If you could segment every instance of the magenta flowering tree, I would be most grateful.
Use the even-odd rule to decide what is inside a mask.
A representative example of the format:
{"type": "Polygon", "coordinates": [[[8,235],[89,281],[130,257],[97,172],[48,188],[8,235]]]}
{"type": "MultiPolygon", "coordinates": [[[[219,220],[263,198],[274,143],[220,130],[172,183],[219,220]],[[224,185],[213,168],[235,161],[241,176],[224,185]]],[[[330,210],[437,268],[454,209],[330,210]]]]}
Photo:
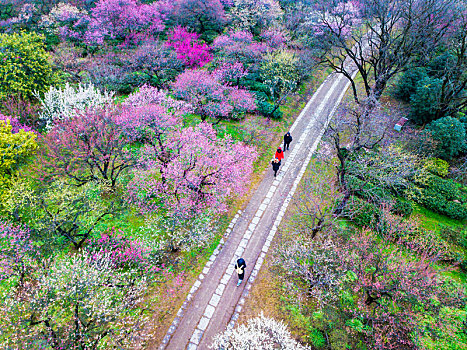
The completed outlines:
{"type": "Polygon", "coordinates": [[[256,107],[252,94],[245,90],[232,87],[221,82],[218,75],[201,70],[188,70],[178,76],[173,86],[175,96],[189,102],[193,107],[196,113],[204,120],[208,117],[215,118],[226,118],[239,119],[244,112],[253,111],[256,107]]]}
{"type": "Polygon", "coordinates": [[[27,276],[33,268],[34,261],[38,253],[36,248],[30,239],[30,232],[29,228],[11,224],[0,219],[0,282],[13,277],[18,277],[18,286],[21,288],[24,284],[25,280],[27,276]]]}
{"type": "Polygon", "coordinates": [[[131,136],[126,133],[119,123],[119,112],[117,108],[109,108],[105,110],[89,110],[84,113],[79,113],[73,118],[58,122],[44,138],[45,147],[41,156],[42,169],[45,176],[64,176],[79,185],[99,179],[106,180],[113,189],[116,184],[117,180],[124,170],[133,166],[136,162],[135,156],[128,147],[134,141],[131,136]]]}
{"type": "Polygon", "coordinates": [[[256,150],[240,143],[235,143],[229,136],[219,139],[211,125],[203,122],[197,126],[183,129],[171,136],[166,142],[166,151],[168,155],[163,163],[150,147],[146,149],[141,162],[141,168],[134,172],[134,178],[128,187],[128,198],[130,202],[140,208],[142,212],[148,213],[162,207],[169,212],[180,212],[190,216],[204,211],[208,209],[216,213],[226,211],[226,199],[243,194],[246,190],[249,177],[252,171],[252,164],[257,156],[256,150]]]}
{"type": "Polygon", "coordinates": [[[170,31],[166,45],[174,48],[177,54],[177,58],[190,67],[194,68],[201,67],[210,62],[213,57],[207,44],[199,42],[199,35],[196,33],[190,33],[185,28],[178,26],[170,31]]]}

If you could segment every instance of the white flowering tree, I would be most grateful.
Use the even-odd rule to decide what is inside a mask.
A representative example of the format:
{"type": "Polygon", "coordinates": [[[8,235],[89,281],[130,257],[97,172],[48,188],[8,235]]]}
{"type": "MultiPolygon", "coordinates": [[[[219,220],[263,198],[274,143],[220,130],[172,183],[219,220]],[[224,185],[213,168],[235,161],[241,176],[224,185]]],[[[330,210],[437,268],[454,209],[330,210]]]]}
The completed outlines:
{"type": "Polygon", "coordinates": [[[211,242],[215,234],[217,227],[213,224],[214,218],[208,213],[202,214],[189,219],[175,215],[168,217],[158,219],[154,221],[148,219],[146,223],[146,229],[153,235],[157,235],[165,245],[167,250],[174,251],[189,251],[196,248],[204,247],[211,242]]]}
{"type": "Polygon", "coordinates": [[[74,254],[76,255],[58,259],[47,269],[38,271],[31,286],[20,294],[12,290],[0,305],[1,321],[0,349],[67,349],[78,350],[107,348],[134,349],[142,340],[142,326],[146,316],[137,310],[147,284],[144,279],[131,270],[122,271],[115,269],[109,255],[74,254]]]}
{"type": "Polygon", "coordinates": [[[90,108],[99,108],[111,103],[114,95],[114,92],[101,91],[92,84],[80,84],[75,88],[67,83],[63,88],[51,87],[42,97],[37,93],[34,94],[41,104],[41,118],[46,124],[48,130],[58,121],[64,119],[69,119],[79,112],[83,112],[90,108]]]}
{"type": "Polygon", "coordinates": [[[238,326],[236,329],[226,331],[215,336],[211,349],[218,350],[249,350],[253,349],[258,350],[292,350],[306,350],[311,348],[302,345],[292,338],[290,332],[284,323],[264,316],[262,312],[260,316],[249,320],[247,324],[238,326]]]}

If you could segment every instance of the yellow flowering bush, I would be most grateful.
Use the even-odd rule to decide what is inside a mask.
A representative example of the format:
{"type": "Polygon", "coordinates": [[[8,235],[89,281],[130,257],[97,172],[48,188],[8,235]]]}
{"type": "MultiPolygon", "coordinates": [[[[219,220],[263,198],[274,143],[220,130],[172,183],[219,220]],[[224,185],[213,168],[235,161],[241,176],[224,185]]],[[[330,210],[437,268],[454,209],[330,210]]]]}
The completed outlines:
{"type": "Polygon", "coordinates": [[[6,121],[0,120],[0,200],[1,200],[5,192],[10,186],[12,179],[18,171],[18,167],[37,149],[36,134],[30,131],[25,131],[21,129],[16,133],[12,132],[12,127],[8,118],[6,121]]]}
{"type": "Polygon", "coordinates": [[[0,99],[4,98],[8,95],[21,95],[24,97],[31,97],[34,91],[41,92],[47,91],[49,87],[59,80],[58,75],[53,72],[48,53],[46,52],[44,42],[44,36],[36,33],[31,33],[21,32],[19,33],[5,34],[0,34],[0,99]]]}

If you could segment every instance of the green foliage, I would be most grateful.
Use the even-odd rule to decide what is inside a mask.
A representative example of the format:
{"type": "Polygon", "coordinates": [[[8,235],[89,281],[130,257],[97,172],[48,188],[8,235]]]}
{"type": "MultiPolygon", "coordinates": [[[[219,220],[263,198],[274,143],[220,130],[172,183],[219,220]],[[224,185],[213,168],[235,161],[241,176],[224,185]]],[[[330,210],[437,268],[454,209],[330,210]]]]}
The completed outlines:
{"type": "Polygon", "coordinates": [[[413,210],[413,206],[410,202],[404,201],[401,200],[397,198],[394,202],[394,203],[391,209],[391,212],[400,216],[407,217],[408,217],[412,214],[413,210]]]}
{"type": "Polygon", "coordinates": [[[432,122],[427,126],[426,130],[431,136],[435,142],[435,147],[434,151],[437,157],[438,156],[445,159],[450,159],[458,155],[466,148],[466,131],[464,126],[458,119],[450,117],[444,117],[432,122]]]}
{"type": "Polygon", "coordinates": [[[427,350],[436,350],[440,349],[447,350],[459,350],[467,348],[467,334],[465,331],[465,327],[464,323],[466,319],[467,313],[465,310],[445,307],[440,310],[440,322],[432,325],[431,328],[435,330],[434,332],[426,332],[424,336],[421,338],[420,347],[427,350]]]}
{"type": "Polygon", "coordinates": [[[283,114],[280,110],[280,108],[275,108],[275,106],[270,103],[266,101],[261,100],[257,100],[256,102],[258,111],[263,115],[274,119],[278,119],[282,118],[283,114]]]}
{"type": "Polygon", "coordinates": [[[6,191],[11,185],[12,179],[17,173],[19,166],[24,163],[27,158],[37,149],[36,134],[32,132],[27,132],[21,129],[16,133],[12,133],[12,127],[9,120],[5,121],[0,120],[0,199],[3,204],[5,199],[4,196],[6,191]]]}
{"type": "Polygon", "coordinates": [[[4,98],[8,95],[21,95],[25,97],[31,97],[34,91],[41,92],[47,91],[50,86],[59,81],[58,75],[53,72],[51,63],[49,62],[50,56],[45,49],[44,40],[44,36],[34,33],[30,33],[20,32],[22,33],[0,34],[0,99],[4,98]]]}
{"type": "Polygon", "coordinates": [[[324,336],[321,331],[315,328],[311,328],[309,332],[308,337],[312,345],[316,348],[321,349],[319,348],[324,348],[326,344],[326,340],[324,336]]]}
{"type": "Polygon", "coordinates": [[[106,217],[117,212],[114,203],[103,199],[103,194],[109,190],[101,184],[90,182],[80,187],[69,185],[62,181],[51,183],[46,189],[35,188],[31,182],[23,181],[16,181],[10,190],[4,204],[5,210],[13,217],[19,219],[37,232],[43,240],[51,246],[67,246],[71,244],[77,249],[81,248],[86,241],[92,234],[97,225],[106,217]]]}
{"type": "Polygon", "coordinates": [[[352,220],[355,225],[362,227],[374,227],[377,225],[380,215],[380,209],[375,205],[359,198],[354,196],[347,206],[345,215],[352,220]]]}
{"type": "Polygon", "coordinates": [[[445,197],[440,193],[430,188],[414,187],[407,192],[408,199],[412,200],[435,212],[442,214],[454,219],[459,220],[463,220],[467,219],[467,206],[464,204],[451,201],[447,201],[445,197]]]}
{"type": "Polygon", "coordinates": [[[457,184],[453,180],[449,179],[443,179],[436,175],[426,172],[422,171],[414,177],[414,183],[418,185],[432,190],[445,198],[446,200],[451,201],[455,200],[460,201],[462,200],[462,194],[457,184]]]}
{"type": "Polygon", "coordinates": [[[423,169],[433,174],[442,177],[448,176],[447,175],[449,171],[449,163],[444,160],[437,158],[431,158],[426,160],[424,164],[423,169]]]}
{"type": "Polygon", "coordinates": [[[370,182],[366,182],[352,175],[347,175],[347,183],[350,188],[354,191],[356,195],[360,197],[371,201],[372,202],[380,204],[385,203],[389,203],[391,199],[391,194],[383,188],[374,184],[370,182]]]}
{"type": "Polygon", "coordinates": [[[411,107],[410,118],[416,123],[421,125],[430,122],[435,118],[438,104],[438,95],[441,90],[443,80],[435,78],[425,77],[418,83],[414,93],[410,98],[410,103],[411,107]]]}
{"type": "Polygon", "coordinates": [[[442,225],[440,228],[440,236],[446,241],[461,247],[465,249],[467,249],[467,229],[455,228],[446,225],[442,225]]]}
{"type": "Polygon", "coordinates": [[[417,87],[417,83],[422,80],[428,76],[425,68],[421,67],[418,67],[407,71],[403,73],[397,82],[394,91],[394,96],[399,99],[406,102],[410,102],[410,98],[415,92],[417,87]]]}

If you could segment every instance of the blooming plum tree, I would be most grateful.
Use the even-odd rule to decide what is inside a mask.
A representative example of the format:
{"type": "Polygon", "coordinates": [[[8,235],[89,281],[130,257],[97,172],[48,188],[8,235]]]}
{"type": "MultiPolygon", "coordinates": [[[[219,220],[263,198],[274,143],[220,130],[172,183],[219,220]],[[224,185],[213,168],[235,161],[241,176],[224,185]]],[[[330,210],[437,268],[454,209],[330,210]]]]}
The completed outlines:
{"type": "Polygon", "coordinates": [[[199,114],[204,121],[207,117],[218,118],[226,118],[239,119],[244,112],[253,110],[256,108],[253,97],[248,91],[234,87],[229,86],[221,83],[215,74],[200,70],[188,70],[178,76],[176,81],[173,86],[175,96],[183,99],[188,102],[194,107],[195,113],[199,114]]]}
{"type": "Polygon", "coordinates": [[[81,248],[91,235],[96,225],[109,215],[117,213],[117,208],[114,203],[101,198],[106,187],[93,183],[87,183],[79,187],[66,184],[62,181],[58,181],[51,184],[44,190],[33,188],[32,182],[22,181],[17,181],[10,190],[4,204],[4,208],[15,220],[27,223],[30,228],[35,230],[49,245],[60,244],[64,241],[77,249],[81,248]]]}
{"type": "Polygon", "coordinates": [[[189,28],[200,34],[205,34],[210,31],[220,32],[226,20],[223,2],[220,0],[179,0],[171,1],[169,0],[159,1],[160,11],[169,18],[167,22],[189,28]]]}
{"type": "Polygon", "coordinates": [[[56,260],[48,270],[39,271],[33,287],[23,293],[19,298],[12,289],[1,307],[4,327],[2,331],[7,335],[1,338],[0,343],[3,348],[18,347],[34,347],[38,344],[54,349],[90,349],[109,344],[125,348],[134,348],[144,340],[143,327],[148,318],[138,310],[137,305],[141,302],[146,286],[145,278],[136,278],[134,271],[130,269],[125,271],[116,270],[106,254],[97,260],[93,260],[87,253],[82,253],[56,260]]]}
{"type": "Polygon", "coordinates": [[[36,246],[35,248],[30,238],[30,228],[14,225],[3,220],[0,220],[0,282],[13,277],[18,277],[18,286],[22,288],[27,276],[32,270],[35,263],[35,259],[38,254],[36,246]]]}
{"type": "Polygon", "coordinates": [[[44,94],[43,99],[38,93],[34,94],[41,104],[41,118],[45,123],[48,129],[52,129],[53,125],[63,119],[68,120],[79,113],[83,113],[90,108],[102,108],[111,103],[114,93],[105,91],[102,92],[92,84],[83,85],[81,83],[75,88],[66,83],[63,88],[52,87],[44,94]]]}
{"type": "Polygon", "coordinates": [[[271,27],[279,21],[283,14],[280,4],[274,0],[233,0],[233,5],[229,10],[229,18],[232,24],[235,28],[239,28],[243,30],[247,30],[253,34],[257,34],[264,28],[271,27]]]}
{"type": "Polygon", "coordinates": [[[134,141],[123,129],[119,123],[119,109],[110,107],[105,110],[101,109],[88,110],[84,113],[80,113],[71,119],[59,121],[44,138],[45,147],[41,155],[41,169],[44,175],[48,177],[65,176],[77,185],[100,179],[109,183],[113,189],[120,175],[124,170],[133,166],[136,161],[135,156],[127,146],[134,141]]]}
{"type": "Polygon", "coordinates": [[[413,4],[411,0],[396,2],[366,0],[343,2],[335,0],[318,2],[319,11],[312,13],[318,18],[310,20],[307,25],[312,34],[310,38],[316,46],[321,48],[323,53],[322,60],[336,71],[344,74],[351,82],[355,100],[359,102],[356,85],[352,77],[352,71],[354,66],[358,69],[359,75],[363,80],[366,97],[370,99],[367,109],[371,110],[385,89],[389,80],[399,73],[419,64],[424,64],[418,58],[431,56],[442,43],[442,39],[449,30],[453,15],[452,6],[457,2],[450,0],[437,1],[425,0],[413,4]],[[348,64],[351,60],[352,65],[348,64]]]}
{"type": "Polygon", "coordinates": [[[82,41],[89,45],[102,45],[105,40],[116,40],[127,44],[136,43],[145,39],[152,38],[164,29],[163,18],[156,3],[148,4],[142,4],[136,0],[120,1],[122,0],[101,0],[91,9],[89,15],[86,11],[76,10],[71,11],[61,8],[57,10],[58,14],[56,17],[62,24],[60,29],[61,35],[65,38],[70,38],[78,41],[82,41]]]}
{"type": "Polygon", "coordinates": [[[177,58],[190,67],[195,68],[201,67],[210,62],[213,57],[207,44],[199,42],[199,34],[188,32],[185,28],[178,26],[170,31],[166,45],[174,48],[177,54],[177,58]]]}
{"type": "Polygon", "coordinates": [[[230,349],[285,349],[306,350],[310,348],[302,345],[293,339],[289,331],[284,323],[264,316],[262,312],[259,317],[249,319],[246,325],[241,325],[235,329],[226,331],[215,336],[213,346],[210,348],[215,350],[230,349]]]}
{"type": "Polygon", "coordinates": [[[215,39],[213,43],[213,48],[222,59],[232,62],[240,62],[247,65],[245,66],[250,70],[255,70],[254,67],[259,65],[263,55],[268,49],[267,44],[255,41],[252,34],[247,31],[231,31],[226,34],[222,34],[215,39]]]}
{"type": "Polygon", "coordinates": [[[142,160],[142,167],[135,171],[134,178],[128,187],[128,199],[145,213],[151,212],[161,207],[169,212],[178,212],[185,213],[188,217],[208,209],[215,213],[226,211],[226,199],[230,197],[240,195],[245,192],[249,175],[252,170],[252,163],[258,154],[252,148],[235,142],[228,136],[218,140],[216,133],[210,124],[202,123],[193,128],[189,127],[172,134],[166,141],[164,148],[166,157],[162,157],[152,148],[147,148],[142,160]]]}

